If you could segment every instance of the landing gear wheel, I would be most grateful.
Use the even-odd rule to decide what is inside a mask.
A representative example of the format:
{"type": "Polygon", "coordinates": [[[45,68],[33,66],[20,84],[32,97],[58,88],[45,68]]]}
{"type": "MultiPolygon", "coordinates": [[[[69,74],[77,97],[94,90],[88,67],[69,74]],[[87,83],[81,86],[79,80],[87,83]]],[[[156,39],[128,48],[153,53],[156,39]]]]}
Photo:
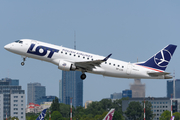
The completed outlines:
{"type": "Polygon", "coordinates": [[[21,62],[21,65],[24,66],[26,64],[23,62],[21,62]]]}
{"type": "Polygon", "coordinates": [[[21,65],[24,66],[25,65],[26,57],[24,56],[22,56],[23,60],[23,62],[21,62],[21,65]]]}
{"type": "Polygon", "coordinates": [[[83,80],[86,78],[86,74],[82,74],[81,77],[82,81],[83,80]]]}

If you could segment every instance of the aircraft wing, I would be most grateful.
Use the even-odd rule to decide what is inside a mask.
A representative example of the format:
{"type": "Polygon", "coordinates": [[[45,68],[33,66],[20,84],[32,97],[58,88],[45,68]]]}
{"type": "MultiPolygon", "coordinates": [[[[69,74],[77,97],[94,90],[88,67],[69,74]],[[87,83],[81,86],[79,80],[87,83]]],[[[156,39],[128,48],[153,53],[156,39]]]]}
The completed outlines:
{"type": "Polygon", "coordinates": [[[87,70],[91,70],[92,69],[96,67],[94,66],[100,66],[100,64],[108,60],[109,58],[112,54],[109,54],[107,57],[101,60],[85,61],[81,62],[76,62],[74,63],[76,67],[87,70]]]}

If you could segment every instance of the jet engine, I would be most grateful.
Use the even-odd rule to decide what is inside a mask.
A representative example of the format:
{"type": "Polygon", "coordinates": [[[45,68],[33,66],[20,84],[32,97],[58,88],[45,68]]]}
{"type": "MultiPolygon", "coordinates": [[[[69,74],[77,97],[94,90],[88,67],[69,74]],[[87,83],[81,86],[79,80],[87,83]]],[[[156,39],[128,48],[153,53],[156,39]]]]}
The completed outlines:
{"type": "Polygon", "coordinates": [[[76,70],[76,66],[70,62],[62,60],[60,60],[58,68],[59,69],[66,71],[72,71],[76,70]]]}

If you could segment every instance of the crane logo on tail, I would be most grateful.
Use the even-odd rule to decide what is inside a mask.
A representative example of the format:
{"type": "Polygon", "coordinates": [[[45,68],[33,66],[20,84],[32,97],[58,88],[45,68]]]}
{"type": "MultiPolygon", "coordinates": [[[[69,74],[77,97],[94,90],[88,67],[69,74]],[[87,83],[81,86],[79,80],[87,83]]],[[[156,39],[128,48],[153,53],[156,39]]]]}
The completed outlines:
{"type": "Polygon", "coordinates": [[[157,54],[154,56],[154,60],[156,64],[160,67],[167,67],[168,64],[171,58],[171,53],[167,50],[164,49],[162,50],[157,54]]]}

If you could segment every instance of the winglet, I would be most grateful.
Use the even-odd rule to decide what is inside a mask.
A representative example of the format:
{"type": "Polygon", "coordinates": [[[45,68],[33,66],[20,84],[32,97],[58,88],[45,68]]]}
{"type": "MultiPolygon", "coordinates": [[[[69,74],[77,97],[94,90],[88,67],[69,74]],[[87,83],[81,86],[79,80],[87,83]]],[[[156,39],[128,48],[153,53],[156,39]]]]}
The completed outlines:
{"type": "Polygon", "coordinates": [[[112,54],[109,54],[105,59],[104,57],[103,61],[107,61],[110,57],[112,54]]]}

